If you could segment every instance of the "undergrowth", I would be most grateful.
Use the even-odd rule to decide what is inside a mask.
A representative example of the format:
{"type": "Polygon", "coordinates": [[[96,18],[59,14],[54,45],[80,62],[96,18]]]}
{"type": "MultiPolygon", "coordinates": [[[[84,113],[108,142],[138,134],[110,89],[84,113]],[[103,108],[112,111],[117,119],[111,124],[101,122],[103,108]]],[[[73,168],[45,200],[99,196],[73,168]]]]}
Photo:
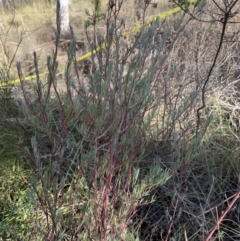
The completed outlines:
{"type": "MultiPolygon", "coordinates": [[[[62,34],[59,25],[61,18],[57,18],[52,54],[48,54],[44,75],[40,74],[42,66],[38,51],[33,51],[32,66],[34,77],[31,82],[25,81],[24,65],[17,61],[17,73],[21,83],[13,87],[9,86],[0,89],[0,111],[1,115],[0,130],[0,234],[1,240],[195,240],[238,240],[240,236],[239,229],[239,106],[239,56],[238,33],[234,30],[233,19],[237,18],[238,1],[212,3],[208,1],[184,6],[185,1],[172,1],[172,6],[179,6],[183,9],[171,20],[156,19],[149,25],[144,25],[152,6],[151,1],[139,1],[138,6],[141,11],[141,19],[130,16],[137,24],[144,23],[137,32],[129,32],[130,26],[127,20],[126,2],[120,0],[107,3],[94,0],[92,10],[87,11],[84,26],[86,49],[93,53],[84,67],[77,60],[76,48],[79,43],[74,28],[70,28],[65,58],[58,58],[65,52],[60,50],[62,34]]],[[[7,83],[11,78],[11,70],[16,54],[9,53],[7,42],[1,41],[7,57],[2,65],[2,81],[7,83]]]]}

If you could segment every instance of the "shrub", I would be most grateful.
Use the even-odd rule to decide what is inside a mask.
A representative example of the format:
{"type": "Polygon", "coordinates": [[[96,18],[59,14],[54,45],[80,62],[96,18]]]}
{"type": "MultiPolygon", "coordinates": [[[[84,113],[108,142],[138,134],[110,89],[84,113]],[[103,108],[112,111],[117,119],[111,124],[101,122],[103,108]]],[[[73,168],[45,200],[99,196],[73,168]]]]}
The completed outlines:
{"type": "MultiPolygon", "coordinates": [[[[114,49],[109,45],[97,52],[96,57],[92,57],[92,61],[97,67],[84,82],[78,72],[74,54],[75,42],[74,35],[68,54],[68,62],[65,73],[66,89],[64,93],[58,90],[56,75],[57,71],[57,51],[53,57],[48,57],[48,80],[45,88],[38,74],[38,62],[35,54],[35,65],[37,76],[37,83],[34,91],[37,97],[33,100],[25,91],[25,84],[21,76],[21,68],[19,63],[18,67],[24,101],[21,106],[22,114],[26,120],[26,124],[32,132],[30,147],[18,146],[35,171],[35,178],[32,186],[40,206],[45,216],[45,221],[40,230],[43,236],[50,240],[67,238],[86,240],[94,238],[102,240],[113,239],[124,239],[129,224],[138,204],[142,203],[151,190],[165,182],[170,177],[167,170],[161,169],[158,158],[152,162],[144,177],[139,169],[139,165],[143,160],[145,147],[151,142],[152,135],[156,135],[152,127],[152,117],[155,113],[159,104],[158,81],[155,75],[158,71],[157,63],[162,50],[153,43],[149,46],[149,41],[153,38],[155,29],[159,26],[159,22],[154,23],[152,27],[142,30],[126,52],[121,53],[122,46],[121,34],[117,30],[123,26],[117,23],[116,14],[112,17],[113,9],[109,9],[109,16],[107,20],[107,40],[114,40],[116,45],[114,49]],[[145,62],[151,51],[155,51],[154,61],[145,62]],[[145,34],[147,41],[138,44],[138,40],[145,34]],[[149,70],[145,72],[144,65],[149,66],[149,70]]],[[[103,16],[100,12],[97,0],[94,11],[86,25],[86,34],[92,24],[94,28],[99,16],[103,16]]],[[[102,44],[104,39],[96,32],[92,32],[95,40],[91,47],[93,52],[97,47],[97,43],[102,44]]],[[[57,28],[56,46],[59,42],[60,32],[57,28]]]]}

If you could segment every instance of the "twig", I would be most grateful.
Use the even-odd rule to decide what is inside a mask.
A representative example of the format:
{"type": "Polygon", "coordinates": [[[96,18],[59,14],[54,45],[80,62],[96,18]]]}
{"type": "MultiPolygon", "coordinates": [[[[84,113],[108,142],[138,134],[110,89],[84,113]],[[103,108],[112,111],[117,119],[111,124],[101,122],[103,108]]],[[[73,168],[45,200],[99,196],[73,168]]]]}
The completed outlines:
{"type": "Polygon", "coordinates": [[[227,208],[220,217],[217,221],[217,222],[212,229],[204,241],[209,241],[211,238],[216,229],[218,228],[220,224],[223,220],[224,218],[231,209],[236,202],[237,200],[240,196],[240,190],[238,190],[238,191],[235,195],[235,196],[228,206],[227,208]]]}
{"type": "MultiPolygon", "coordinates": [[[[209,81],[212,74],[214,67],[215,69],[216,63],[218,58],[222,47],[225,34],[228,21],[229,17],[231,16],[231,12],[233,8],[236,4],[238,0],[236,0],[227,8],[229,9],[225,9],[224,13],[224,17],[222,19],[222,30],[219,44],[213,62],[209,71],[206,79],[203,85],[201,93],[202,104],[197,110],[197,122],[196,135],[197,137],[200,125],[200,111],[205,108],[206,104],[205,101],[206,87],[209,81]]],[[[220,10],[221,10],[220,6],[217,5],[220,10]]]]}

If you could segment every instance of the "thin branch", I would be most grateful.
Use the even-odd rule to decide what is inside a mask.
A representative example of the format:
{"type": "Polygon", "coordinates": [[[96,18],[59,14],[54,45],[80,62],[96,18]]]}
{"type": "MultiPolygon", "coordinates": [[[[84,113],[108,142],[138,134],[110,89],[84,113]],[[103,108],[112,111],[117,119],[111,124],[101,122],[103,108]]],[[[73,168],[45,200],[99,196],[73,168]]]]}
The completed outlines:
{"type": "Polygon", "coordinates": [[[228,16],[229,12],[227,12],[226,14],[225,12],[224,20],[222,24],[222,29],[220,41],[211,67],[209,71],[206,79],[203,86],[202,91],[201,97],[202,101],[202,106],[200,106],[197,110],[197,120],[196,137],[197,135],[199,130],[200,122],[200,111],[205,108],[206,105],[205,100],[206,87],[209,81],[212,74],[214,68],[215,68],[218,57],[220,53],[222,47],[225,34],[226,30],[226,28],[228,20],[228,16]]]}
{"type": "Polygon", "coordinates": [[[210,241],[211,238],[214,233],[219,226],[220,224],[223,220],[227,214],[231,209],[236,202],[237,200],[240,196],[240,190],[238,190],[238,191],[235,195],[235,196],[226,209],[217,221],[217,222],[212,229],[204,241],[210,241]]]}

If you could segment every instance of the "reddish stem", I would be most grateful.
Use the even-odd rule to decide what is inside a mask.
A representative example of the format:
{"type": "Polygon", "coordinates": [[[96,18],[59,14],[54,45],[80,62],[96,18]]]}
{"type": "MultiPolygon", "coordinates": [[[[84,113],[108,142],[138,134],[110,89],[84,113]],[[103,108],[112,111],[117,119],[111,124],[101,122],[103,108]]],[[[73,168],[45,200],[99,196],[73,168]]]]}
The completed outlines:
{"type": "Polygon", "coordinates": [[[226,209],[217,221],[217,222],[208,235],[204,241],[210,241],[211,238],[214,233],[219,226],[221,222],[222,222],[224,218],[231,209],[236,202],[237,200],[240,196],[240,190],[238,190],[238,191],[235,195],[233,199],[230,203],[226,209]]]}

